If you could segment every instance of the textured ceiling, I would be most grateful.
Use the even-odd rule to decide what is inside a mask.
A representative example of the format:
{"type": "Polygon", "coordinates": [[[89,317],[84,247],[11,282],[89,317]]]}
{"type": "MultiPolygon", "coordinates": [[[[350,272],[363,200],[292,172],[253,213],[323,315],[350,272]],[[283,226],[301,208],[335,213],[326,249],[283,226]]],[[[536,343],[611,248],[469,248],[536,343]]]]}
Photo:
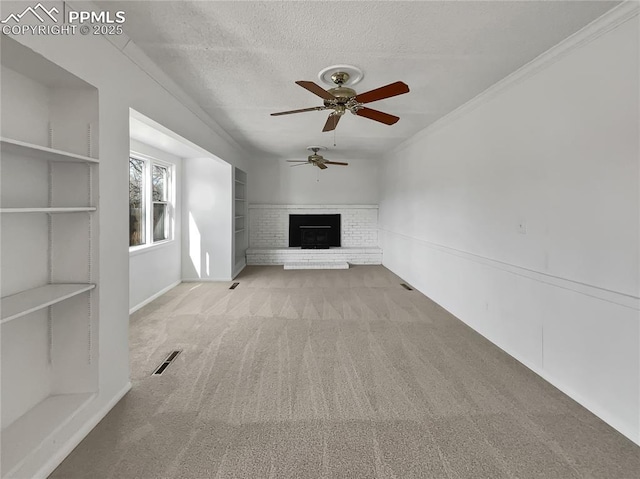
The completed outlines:
{"type": "Polygon", "coordinates": [[[175,81],[246,150],[259,156],[293,157],[306,155],[305,146],[312,144],[325,145],[336,151],[332,158],[373,156],[392,148],[464,103],[615,6],[617,2],[579,1],[447,1],[381,2],[363,1],[227,2],[183,1],[112,1],[99,3],[103,8],[126,11],[125,33],[175,81]],[[273,112],[321,105],[323,101],[295,84],[296,79],[319,82],[317,75],[320,70],[333,64],[353,64],[364,71],[365,77],[354,89],[362,92],[399,80],[410,85],[411,93],[373,103],[368,106],[402,117],[392,127],[346,113],[336,131],[337,148],[333,148],[334,134],[321,132],[328,113],[323,111],[276,117],[268,115],[273,112]]]}

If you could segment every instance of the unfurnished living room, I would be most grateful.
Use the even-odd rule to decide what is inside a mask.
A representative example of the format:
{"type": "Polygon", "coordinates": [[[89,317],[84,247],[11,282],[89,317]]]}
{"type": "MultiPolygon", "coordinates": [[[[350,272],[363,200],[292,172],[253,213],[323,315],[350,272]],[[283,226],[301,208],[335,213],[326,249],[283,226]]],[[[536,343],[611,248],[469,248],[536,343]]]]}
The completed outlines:
{"type": "Polygon", "coordinates": [[[214,478],[637,479],[640,475],[640,1],[7,1],[0,2],[1,51],[0,328],[1,479],[203,479],[214,478]]]}

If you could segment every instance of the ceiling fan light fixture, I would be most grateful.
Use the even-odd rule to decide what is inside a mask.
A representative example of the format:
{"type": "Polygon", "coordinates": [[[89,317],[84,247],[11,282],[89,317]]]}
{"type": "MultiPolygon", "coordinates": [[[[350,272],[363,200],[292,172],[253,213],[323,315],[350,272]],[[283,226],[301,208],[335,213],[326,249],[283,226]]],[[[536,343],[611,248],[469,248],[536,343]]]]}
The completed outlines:
{"type": "Polygon", "coordinates": [[[336,72],[331,75],[331,80],[335,83],[339,85],[342,85],[348,82],[350,75],[346,72],[339,71],[341,72],[336,72]]]}
{"type": "Polygon", "coordinates": [[[363,70],[355,66],[346,64],[337,64],[325,68],[318,73],[318,79],[323,83],[332,87],[336,85],[349,86],[353,86],[362,80],[364,76],[363,70]],[[342,82],[340,83],[334,79],[334,77],[342,82]]]}

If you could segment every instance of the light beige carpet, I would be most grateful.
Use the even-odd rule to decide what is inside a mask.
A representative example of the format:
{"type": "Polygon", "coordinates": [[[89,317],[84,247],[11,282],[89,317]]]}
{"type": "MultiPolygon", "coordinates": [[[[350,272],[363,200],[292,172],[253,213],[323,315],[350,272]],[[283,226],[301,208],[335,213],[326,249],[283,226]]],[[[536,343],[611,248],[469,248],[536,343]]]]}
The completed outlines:
{"type": "Polygon", "coordinates": [[[632,479],[640,477],[639,448],[418,292],[402,289],[400,279],[381,266],[357,266],[347,270],[284,271],[281,267],[248,267],[238,278],[238,289],[228,290],[230,283],[184,283],[131,316],[131,355],[133,388],[50,477],[62,479],[83,478],[141,479],[146,478],[521,478],[568,479],[575,478],[632,479]],[[161,377],[149,376],[173,349],[184,350],[161,377]]]}

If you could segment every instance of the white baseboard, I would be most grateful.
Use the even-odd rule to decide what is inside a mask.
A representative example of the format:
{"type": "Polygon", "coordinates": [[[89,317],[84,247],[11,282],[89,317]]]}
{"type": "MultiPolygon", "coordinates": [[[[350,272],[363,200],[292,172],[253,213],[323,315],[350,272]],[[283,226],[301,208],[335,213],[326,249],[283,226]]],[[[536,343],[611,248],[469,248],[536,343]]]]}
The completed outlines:
{"type": "Polygon", "coordinates": [[[80,443],[90,432],[108,413],[122,398],[130,390],[132,386],[131,382],[128,382],[123,389],[118,392],[104,407],[99,410],[72,436],[59,449],[38,471],[33,477],[36,478],[47,478],[80,443]]]}
{"type": "Polygon", "coordinates": [[[640,446],[640,435],[630,428],[627,424],[623,423],[608,411],[566,386],[552,376],[545,372],[537,370],[525,364],[530,369],[537,374],[543,379],[555,387],[568,396],[623,435],[636,444],[640,446]]]}
{"type": "Polygon", "coordinates": [[[609,412],[569,387],[549,373],[537,367],[513,352],[504,348],[480,332],[474,329],[477,333],[481,335],[536,374],[599,418],[633,442],[640,445],[640,436],[625,424],[620,421],[609,412]]]}
{"type": "Polygon", "coordinates": [[[137,305],[129,309],[129,315],[140,309],[178,285],[183,281],[180,280],[175,282],[164,288],[150,297],[146,299],[137,305]]]}
{"type": "Polygon", "coordinates": [[[227,282],[232,281],[233,278],[226,277],[223,277],[219,278],[183,278],[182,282],[186,282],[190,283],[195,282],[227,282]]]}

